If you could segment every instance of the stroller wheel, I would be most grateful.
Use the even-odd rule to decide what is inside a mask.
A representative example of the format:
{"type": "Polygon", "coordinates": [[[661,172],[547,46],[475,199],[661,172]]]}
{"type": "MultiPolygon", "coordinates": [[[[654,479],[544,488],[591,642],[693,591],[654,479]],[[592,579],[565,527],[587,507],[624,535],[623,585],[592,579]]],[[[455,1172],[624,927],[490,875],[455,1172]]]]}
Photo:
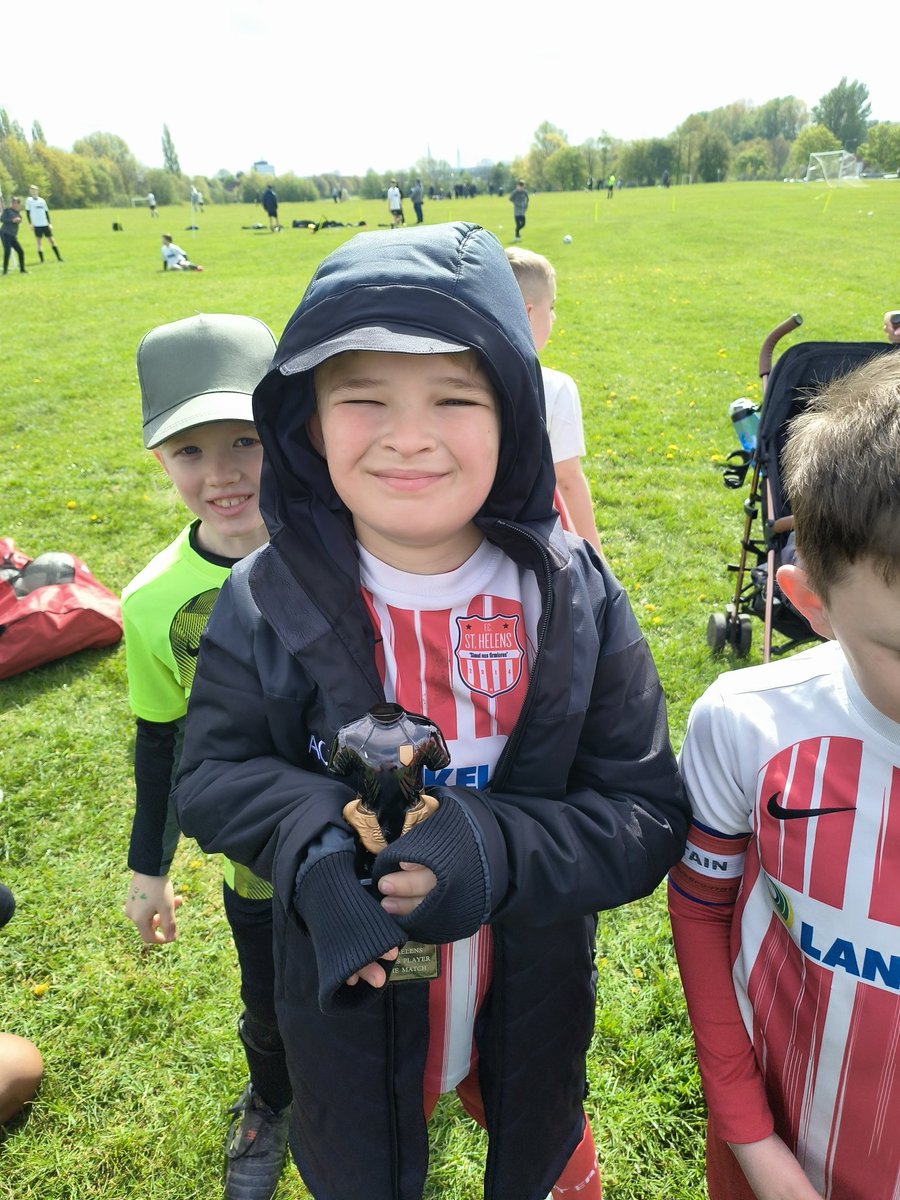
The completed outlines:
{"type": "Polygon", "coordinates": [[[735,654],[739,657],[743,658],[747,656],[751,647],[752,637],[752,621],[750,616],[742,613],[737,619],[737,626],[735,644],[735,654]]]}
{"type": "Polygon", "coordinates": [[[728,626],[726,615],[721,612],[710,614],[707,626],[706,635],[707,645],[714,654],[718,654],[723,650],[726,643],[728,626]]]}

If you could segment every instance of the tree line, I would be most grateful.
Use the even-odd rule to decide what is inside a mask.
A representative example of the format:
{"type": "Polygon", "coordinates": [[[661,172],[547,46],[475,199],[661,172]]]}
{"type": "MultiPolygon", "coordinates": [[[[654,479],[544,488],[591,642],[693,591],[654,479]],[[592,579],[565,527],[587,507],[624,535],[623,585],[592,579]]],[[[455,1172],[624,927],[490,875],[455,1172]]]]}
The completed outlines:
{"type": "Polygon", "coordinates": [[[810,110],[797,96],[776,97],[757,107],[741,100],[714,110],[691,114],[668,136],[626,142],[605,131],[573,146],[562,129],[546,121],[536,130],[530,150],[506,163],[484,161],[461,172],[442,159],[424,158],[407,168],[353,175],[333,173],[304,177],[221,170],[211,177],[184,174],[169,129],[162,126],[162,167],[148,167],[138,162],[125,141],[116,134],[98,131],[76,141],[70,152],[48,145],[39,121],[33,123],[30,135],[0,107],[0,189],[5,196],[36,184],[51,206],[62,208],[126,205],[152,191],[160,206],[185,202],[195,186],[209,203],[255,202],[268,183],[273,183],[282,202],[330,202],[335,190],[368,199],[382,198],[391,179],[396,178],[405,194],[416,177],[438,193],[449,194],[456,184],[502,193],[520,176],[533,191],[578,190],[595,182],[599,187],[612,173],[631,186],[653,186],[665,177],[674,182],[775,179],[804,176],[810,153],[843,149],[856,155],[869,170],[885,172],[900,171],[900,122],[871,122],[867,85],[844,78],[810,110]]]}

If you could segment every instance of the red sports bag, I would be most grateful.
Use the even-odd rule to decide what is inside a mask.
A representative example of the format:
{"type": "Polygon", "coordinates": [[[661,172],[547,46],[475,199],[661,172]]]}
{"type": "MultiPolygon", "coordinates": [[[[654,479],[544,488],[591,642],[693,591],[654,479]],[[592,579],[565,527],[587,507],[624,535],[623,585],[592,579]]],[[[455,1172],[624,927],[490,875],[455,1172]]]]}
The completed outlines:
{"type": "Polygon", "coordinates": [[[12,538],[0,538],[0,680],[87,648],[113,645],[123,636],[119,598],[100,584],[82,561],[69,553],[47,553],[33,560],[18,550],[12,538]]]}

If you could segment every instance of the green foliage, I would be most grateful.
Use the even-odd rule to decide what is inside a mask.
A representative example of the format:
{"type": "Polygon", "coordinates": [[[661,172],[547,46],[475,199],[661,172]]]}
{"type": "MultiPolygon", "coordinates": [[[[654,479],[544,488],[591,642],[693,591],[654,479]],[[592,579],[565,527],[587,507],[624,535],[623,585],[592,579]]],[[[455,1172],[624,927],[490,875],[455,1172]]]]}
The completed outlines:
{"type": "MultiPolygon", "coordinates": [[[[897,304],[894,231],[900,220],[900,187],[895,180],[830,191],[765,183],[622,190],[613,203],[584,192],[533,195],[524,244],[551,257],[558,275],[558,319],[542,360],[575,376],[582,396],[588,449],[585,459],[607,557],[625,585],[666,685],[673,740],[680,743],[691,701],[734,659],[709,657],[704,638],[707,616],[731,599],[733,581],[725,567],[739,552],[745,494],[725,491],[718,466],[734,445],[726,407],[739,394],[759,399],[758,346],[770,328],[798,309],[807,323],[794,340],[880,340],[882,312],[897,304]],[[854,262],[837,287],[823,282],[822,263],[854,262]]],[[[245,1069],[234,1027],[239,1008],[237,968],[221,908],[219,864],[187,843],[178,852],[172,877],[185,900],[177,943],[144,953],[122,913],[132,795],[132,721],[126,698],[124,649],[84,652],[0,684],[0,877],[18,893],[18,916],[0,935],[0,1028],[32,1037],[44,1053],[47,1077],[32,1116],[0,1145],[1,1200],[206,1200],[219,1195],[227,1107],[243,1087],[245,1069]]],[[[71,549],[117,592],[179,530],[185,517],[157,463],[142,447],[135,347],[149,327],[200,311],[254,313],[280,333],[320,259],[354,230],[292,230],[303,205],[282,205],[283,233],[251,230],[261,210],[235,203],[206,209],[194,233],[185,190],[162,224],[140,208],[53,213],[65,263],[36,264],[27,241],[30,274],[4,281],[15,324],[0,344],[3,529],[28,552],[71,549]],[[203,274],[162,273],[158,232],[167,226],[206,269],[203,274]]],[[[600,926],[597,1025],[589,1056],[589,1110],[596,1130],[607,1200],[693,1200],[702,1195],[702,1101],[660,892],[650,898],[604,916],[600,926]]],[[[428,1200],[477,1200],[485,1139],[446,1097],[432,1122],[428,1200]]],[[[476,220],[509,241],[513,223],[505,196],[426,204],[426,220],[476,220]]],[[[344,203],[341,218],[378,227],[386,210],[381,197],[344,203]]],[[[287,1171],[277,1200],[308,1200],[294,1170],[287,1171]]],[[[758,662],[762,626],[755,622],[750,662],[758,662]]]]}
{"type": "Polygon", "coordinates": [[[162,140],[163,164],[165,170],[173,175],[177,176],[181,176],[181,169],[178,157],[168,126],[164,123],[163,127],[162,140]]]}
{"type": "Polygon", "coordinates": [[[865,139],[868,119],[871,112],[871,105],[868,100],[868,87],[856,80],[849,84],[845,75],[836,87],[822,97],[812,111],[812,121],[823,125],[831,131],[839,142],[839,147],[854,153],[860,143],[865,139]]]}
{"type": "Polygon", "coordinates": [[[793,145],[790,160],[790,168],[795,176],[800,177],[805,176],[810,154],[815,153],[841,150],[841,144],[835,135],[823,123],[805,127],[799,134],[793,145]]]}
{"type": "Polygon", "coordinates": [[[878,168],[887,172],[895,172],[900,170],[900,123],[882,122],[869,127],[865,141],[859,148],[858,152],[869,168],[878,168]]]}
{"type": "Polygon", "coordinates": [[[547,182],[552,189],[563,191],[574,191],[584,187],[588,173],[583,152],[579,148],[566,145],[558,148],[547,158],[544,169],[547,182]]]}
{"type": "Polygon", "coordinates": [[[672,169],[675,157],[672,144],[662,139],[649,139],[628,143],[620,152],[616,164],[618,173],[626,182],[644,186],[655,186],[661,179],[664,171],[672,169]]]}
{"type": "Polygon", "coordinates": [[[734,177],[743,180],[755,180],[769,178],[771,171],[771,163],[769,147],[766,141],[760,137],[751,141],[744,143],[736,149],[731,163],[731,167],[734,177]]]}
{"type": "Polygon", "coordinates": [[[717,182],[725,179],[727,175],[731,156],[731,145],[726,135],[720,129],[710,128],[700,138],[697,155],[697,174],[703,182],[717,182]]]}

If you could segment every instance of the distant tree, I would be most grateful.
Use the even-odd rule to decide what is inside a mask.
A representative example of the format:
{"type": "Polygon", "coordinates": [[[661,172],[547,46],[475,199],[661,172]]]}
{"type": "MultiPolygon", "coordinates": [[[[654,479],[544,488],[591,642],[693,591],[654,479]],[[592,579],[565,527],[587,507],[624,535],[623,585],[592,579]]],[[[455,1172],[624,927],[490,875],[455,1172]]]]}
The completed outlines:
{"type": "Polygon", "coordinates": [[[709,112],[706,116],[709,125],[724,132],[729,142],[734,145],[744,141],[748,141],[757,135],[757,121],[756,110],[745,101],[741,100],[709,112]]]}
{"type": "Polygon", "coordinates": [[[25,140],[20,138],[13,132],[0,140],[0,162],[4,167],[11,182],[10,189],[22,191],[29,186],[34,168],[33,161],[29,146],[25,140]]]}
{"type": "Polygon", "coordinates": [[[0,108],[0,140],[8,138],[12,138],[23,143],[27,141],[24,131],[18,121],[11,119],[5,109],[0,108]]]}
{"type": "Polygon", "coordinates": [[[788,141],[794,141],[800,130],[808,121],[808,111],[805,103],[793,96],[770,99],[758,109],[758,134],[771,142],[780,135],[788,141]]]}
{"type": "Polygon", "coordinates": [[[548,157],[545,163],[545,174],[547,181],[554,189],[562,191],[576,191],[584,187],[587,171],[584,155],[580,147],[561,146],[548,157]]]}
{"type": "Polygon", "coordinates": [[[870,167],[880,169],[886,172],[900,171],[900,123],[882,122],[869,127],[865,142],[859,146],[858,153],[870,167]]]}
{"type": "Polygon", "coordinates": [[[167,206],[184,201],[182,180],[164,168],[147,168],[144,172],[143,190],[153,192],[159,206],[167,206]]]}
{"type": "Polygon", "coordinates": [[[854,153],[866,136],[867,124],[871,111],[871,105],[868,100],[868,87],[857,80],[849,84],[845,75],[836,87],[822,97],[812,111],[813,121],[823,125],[832,132],[844,149],[854,153]]]}
{"type": "Polygon", "coordinates": [[[502,162],[498,162],[493,165],[488,178],[489,185],[498,193],[505,187],[509,177],[509,168],[502,162]]]}
{"type": "Polygon", "coordinates": [[[625,145],[618,154],[617,168],[619,176],[625,181],[641,186],[653,186],[660,181],[665,170],[671,171],[674,164],[674,155],[671,143],[663,139],[641,139],[625,145]]]}
{"type": "Polygon", "coordinates": [[[381,176],[370,167],[364,177],[361,185],[360,194],[363,199],[380,199],[383,195],[383,187],[381,176]]]}
{"type": "Polygon", "coordinates": [[[789,164],[789,170],[793,176],[798,177],[805,175],[811,153],[841,150],[841,143],[833,133],[822,124],[813,124],[801,130],[793,144],[789,164]]]}
{"type": "Polygon", "coordinates": [[[771,174],[771,162],[769,150],[769,144],[765,138],[756,138],[751,141],[742,143],[735,148],[731,166],[733,177],[742,180],[756,180],[768,178],[771,174]]]}
{"type": "Polygon", "coordinates": [[[772,178],[783,178],[785,167],[791,155],[792,143],[780,134],[768,142],[771,167],[772,178]]]}
{"type": "Polygon", "coordinates": [[[727,175],[731,156],[731,145],[725,133],[721,129],[710,128],[701,137],[697,152],[697,173],[703,182],[717,182],[725,179],[727,175]]]}
{"type": "Polygon", "coordinates": [[[138,190],[138,165],[126,142],[120,136],[107,132],[97,131],[77,140],[72,148],[74,153],[96,158],[107,159],[116,164],[121,176],[120,186],[127,195],[136,195],[138,190]]]}
{"type": "Polygon", "coordinates": [[[545,172],[546,164],[551,155],[561,148],[568,145],[568,139],[563,131],[548,121],[543,121],[535,131],[531,148],[528,153],[528,175],[531,186],[538,190],[545,190],[549,184],[545,172]]]}
{"type": "Polygon", "coordinates": [[[605,180],[616,161],[616,157],[621,141],[615,138],[603,128],[596,138],[600,159],[599,166],[599,174],[595,178],[605,180]]]}
{"type": "Polygon", "coordinates": [[[41,125],[39,121],[35,120],[32,124],[32,144],[46,145],[46,139],[41,125]]]}
{"type": "Polygon", "coordinates": [[[173,175],[181,175],[181,170],[180,164],[168,126],[164,123],[162,137],[162,146],[164,170],[173,175]]]}
{"type": "Polygon", "coordinates": [[[679,175],[687,175],[689,179],[693,180],[696,170],[697,156],[700,143],[708,128],[706,119],[702,114],[697,113],[689,115],[676,130],[674,135],[675,143],[675,158],[676,170],[679,175]]]}

